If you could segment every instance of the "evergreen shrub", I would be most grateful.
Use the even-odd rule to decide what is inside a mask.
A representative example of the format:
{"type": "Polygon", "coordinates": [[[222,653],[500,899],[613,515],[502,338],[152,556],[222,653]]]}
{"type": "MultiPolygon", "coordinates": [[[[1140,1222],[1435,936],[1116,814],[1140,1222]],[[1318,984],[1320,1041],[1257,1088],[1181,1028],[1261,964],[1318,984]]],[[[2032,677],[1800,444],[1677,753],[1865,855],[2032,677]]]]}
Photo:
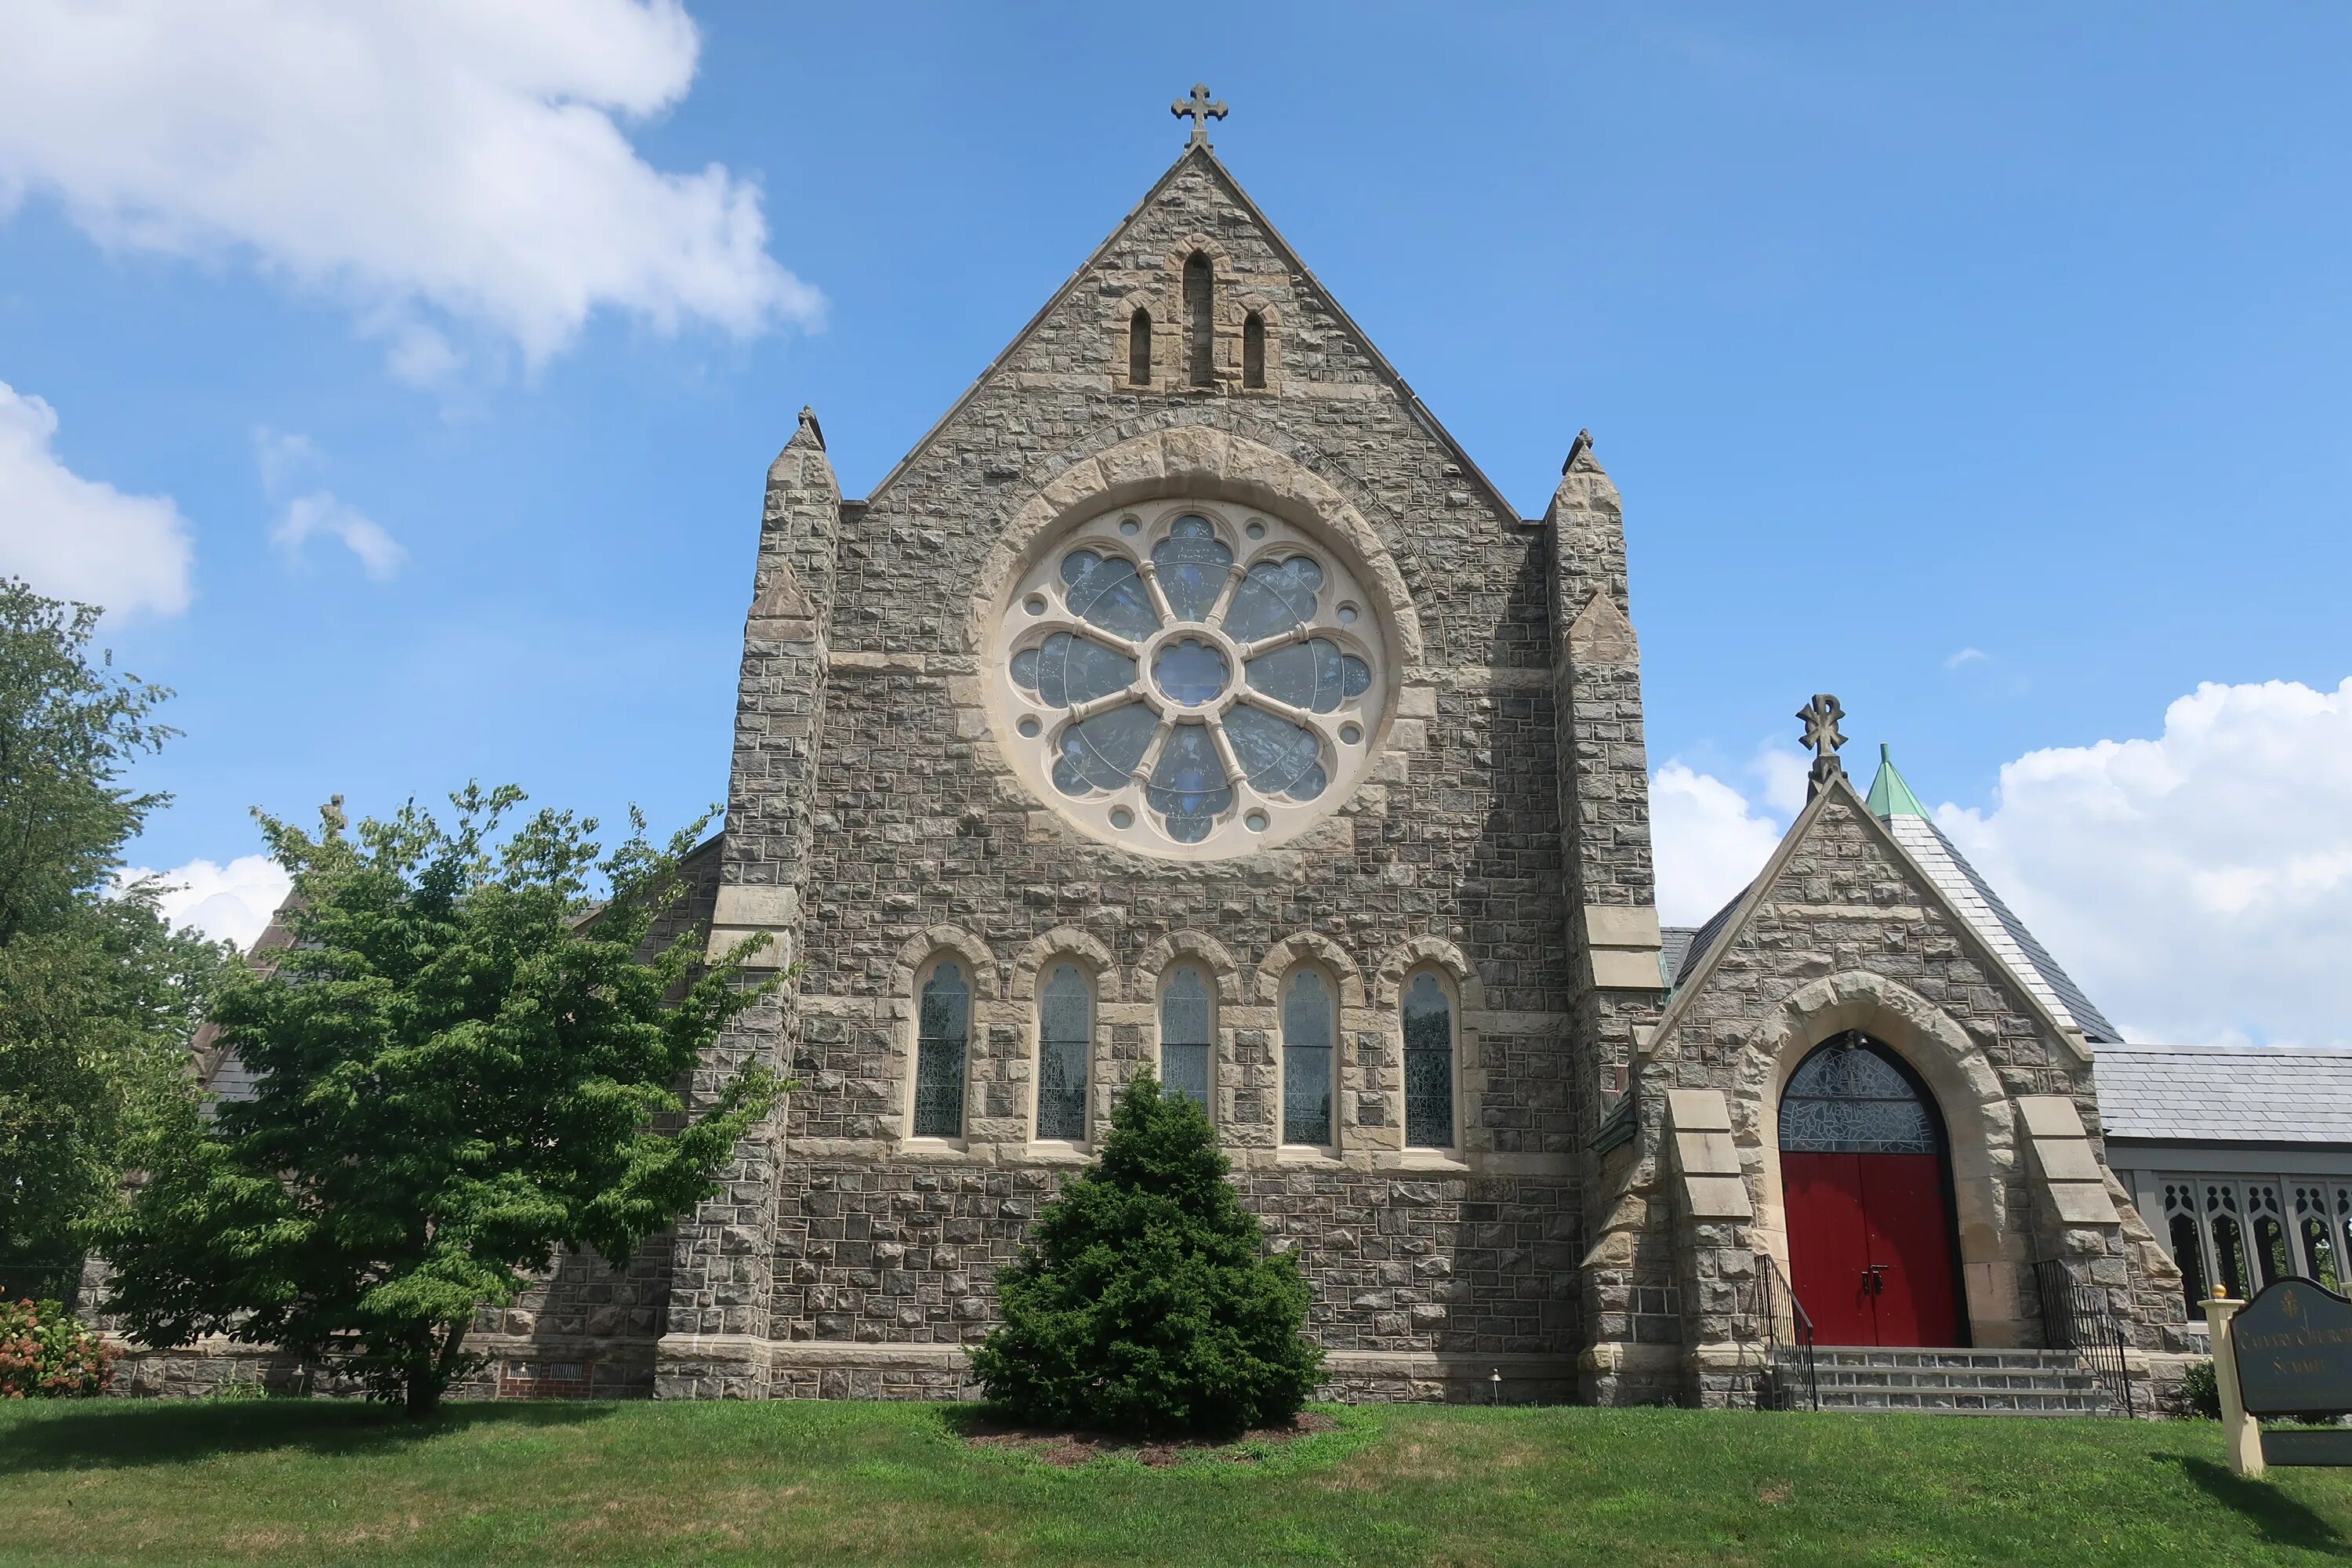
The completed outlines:
{"type": "Polygon", "coordinates": [[[1207,1117],[1187,1099],[1168,1094],[1148,1075],[1130,1084],[1118,1099],[1099,1160],[1039,1213],[1016,1262],[996,1277],[1002,1321],[973,1356],[974,1369],[992,1405],[1025,1424],[1150,1436],[1224,1436],[1291,1419],[1308,1397],[1320,1372],[1322,1353],[1302,1337],[1310,1296],[1294,1257],[1267,1255],[1259,1223],[1242,1207],[1207,1117]]]}
{"type": "Polygon", "coordinates": [[[119,1352],[54,1300],[26,1301],[0,1302],[0,1398],[94,1396],[110,1385],[119,1352]]]}

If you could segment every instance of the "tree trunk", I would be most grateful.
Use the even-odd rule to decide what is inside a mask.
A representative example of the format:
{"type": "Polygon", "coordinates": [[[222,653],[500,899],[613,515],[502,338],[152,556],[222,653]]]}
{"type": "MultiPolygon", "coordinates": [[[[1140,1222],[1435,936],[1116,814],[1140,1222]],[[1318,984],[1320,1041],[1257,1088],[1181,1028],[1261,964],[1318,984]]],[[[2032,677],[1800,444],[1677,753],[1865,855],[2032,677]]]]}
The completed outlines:
{"type": "Polygon", "coordinates": [[[462,1321],[449,1324],[437,1354],[430,1364],[414,1363],[408,1381],[405,1411],[410,1418],[426,1418],[436,1414],[448,1381],[457,1364],[467,1324],[462,1321]]]}

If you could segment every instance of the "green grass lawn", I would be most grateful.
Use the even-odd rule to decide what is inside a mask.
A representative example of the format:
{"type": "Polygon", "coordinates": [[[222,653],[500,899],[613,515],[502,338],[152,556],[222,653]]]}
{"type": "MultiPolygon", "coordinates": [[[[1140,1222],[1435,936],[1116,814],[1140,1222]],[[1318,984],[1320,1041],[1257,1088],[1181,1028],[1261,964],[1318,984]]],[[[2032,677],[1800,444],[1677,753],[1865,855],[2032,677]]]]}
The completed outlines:
{"type": "Polygon", "coordinates": [[[2107,1421],[1393,1406],[1339,1411],[1340,1429],[1258,1450],[1211,1452],[1160,1469],[1113,1456],[1071,1470],[962,1439],[955,1409],[882,1403],[459,1405],[428,1424],[341,1403],[58,1403],[0,1408],[0,1561],[512,1561],[951,1563],[2265,1563],[2352,1560],[2352,1472],[2298,1470],[2242,1483],[2226,1473],[2217,1426],[2107,1421]]]}

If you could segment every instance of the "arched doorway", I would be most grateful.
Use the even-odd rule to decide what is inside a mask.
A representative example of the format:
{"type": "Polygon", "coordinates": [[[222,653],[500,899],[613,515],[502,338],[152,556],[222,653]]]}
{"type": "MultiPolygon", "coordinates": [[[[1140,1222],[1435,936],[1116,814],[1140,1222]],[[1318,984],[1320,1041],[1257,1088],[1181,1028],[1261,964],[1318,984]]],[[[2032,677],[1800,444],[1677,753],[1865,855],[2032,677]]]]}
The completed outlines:
{"type": "Polygon", "coordinates": [[[1946,1131],[1932,1097],[1907,1064],[1880,1042],[1852,1030],[1815,1048],[1791,1074],[1780,1103],[1778,1143],[1793,1292],[1813,1321],[1817,1342],[1832,1345],[1952,1346],[1965,1343],[1946,1131]]]}

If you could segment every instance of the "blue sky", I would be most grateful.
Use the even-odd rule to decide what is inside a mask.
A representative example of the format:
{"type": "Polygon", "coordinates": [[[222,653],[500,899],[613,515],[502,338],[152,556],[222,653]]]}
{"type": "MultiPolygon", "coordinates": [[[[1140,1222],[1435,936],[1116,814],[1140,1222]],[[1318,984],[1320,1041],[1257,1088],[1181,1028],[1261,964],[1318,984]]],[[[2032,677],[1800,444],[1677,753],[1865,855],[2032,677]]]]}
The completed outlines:
{"type": "Polygon", "coordinates": [[[735,664],[764,466],[813,403],[848,494],[874,484],[1143,193],[1182,143],[1167,103],[1202,79],[1233,107],[1213,140],[1238,178],[1511,500],[1537,515],[1580,426],[1624,490],[1651,722],[1664,858],[1681,856],[1669,920],[1739,885],[1788,812],[1791,711],[1814,689],[1841,694],[1863,773],[1883,740],[2096,993],[2153,1033],[2343,1038],[2352,984],[2331,978],[2352,921],[2352,642],[2340,605],[2352,560],[2349,13],[2339,7],[1925,8],[1297,5],[1095,6],[419,5],[391,22],[288,26],[277,0],[143,7],[96,45],[69,11],[29,0],[0,23],[0,359],[38,501],[0,520],[0,563],[60,593],[125,583],[107,636],[131,668],[177,689],[178,741],[148,779],[176,795],[136,852],[158,869],[252,854],[251,805],[300,814],[334,791],[372,810],[482,777],[609,816],[631,799],[674,825],[723,795],[735,664]],[[2275,1002],[2281,945],[2305,942],[2312,972],[2275,1002]],[[172,592],[163,540],[185,542],[184,608],[172,592]]]}

